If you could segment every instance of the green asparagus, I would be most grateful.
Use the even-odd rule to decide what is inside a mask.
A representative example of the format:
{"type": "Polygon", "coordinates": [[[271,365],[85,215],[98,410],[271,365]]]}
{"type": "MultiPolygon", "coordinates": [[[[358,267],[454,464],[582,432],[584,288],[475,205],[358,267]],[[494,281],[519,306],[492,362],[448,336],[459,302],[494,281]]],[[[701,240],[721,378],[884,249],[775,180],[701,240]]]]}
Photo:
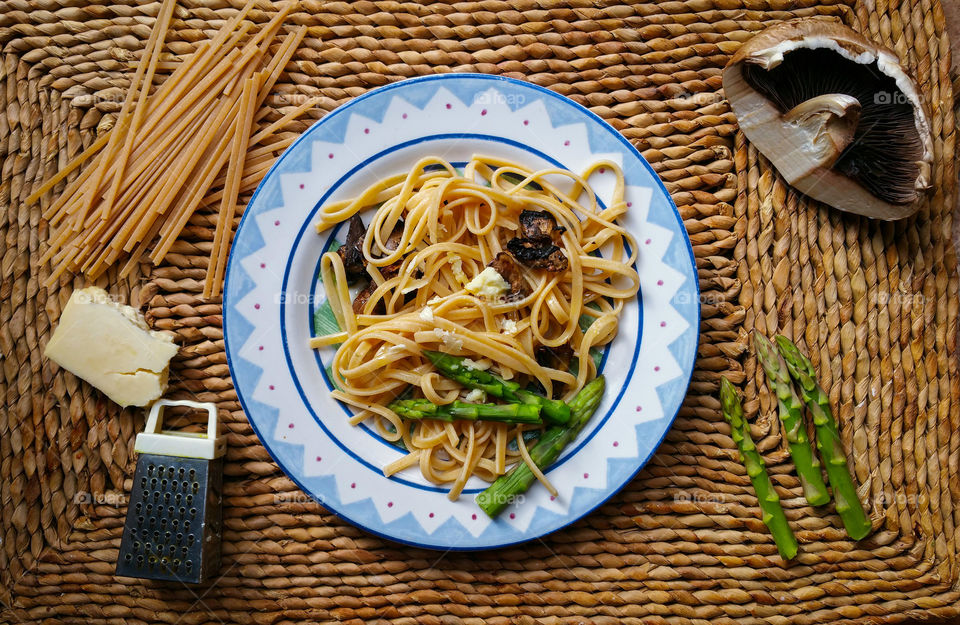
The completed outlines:
{"type": "Polygon", "coordinates": [[[408,420],[431,419],[452,422],[458,420],[469,420],[492,421],[517,424],[541,425],[540,413],[541,407],[524,404],[479,404],[457,401],[444,405],[435,404],[426,399],[404,399],[391,402],[388,407],[402,418],[408,420]]]}
{"type": "Polygon", "coordinates": [[[571,411],[569,406],[564,402],[543,397],[534,393],[522,390],[516,382],[504,380],[486,371],[466,366],[464,358],[433,351],[424,350],[423,353],[443,375],[467,387],[484,391],[489,395],[514,403],[533,405],[541,407],[543,419],[554,425],[565,425],[570,421],[571,411]]]}
{"type": "Polygon", "coordinates": [[[872,530],[872,525],[859,500],[854,482],[848,467],[837,424],[833,416],[828,396],[816,380],[816,375],[812,364],[808,358],[802,354],[794,343],[784,336],[777,336],[775,340],[787,367],[813,417],[817,441],[817,447],[823,459],[828,479],[833,491],[837,511],[849,536],[855,540],[859,540],[867,536],[872,530]]]}
{"type": "MultiPolygon", "coordinates": [[[[570,402],[571,418],[568,426],[553,426],[547,429],[536,443],[529,450],[530,459],[540,468],[544,469],[554,462],[566,446],[574,439],[596,410],[601,401],[605,386],[604,376],[599,376],[586,385],[570,402]]],[[[500,477],[486,489],[477,495],[476,501],[482,510],[491,518],[495,518],[519,495],[527,491],[536,477],[525,463],[518,463],[512,470],[500,477]]]]}
{"type": "Polygon", "coordinates": [[[774,346],[767,338],[755,332],[754,337],[757,356],[766,373],[770,388],[777,397],[779,416],[783,424],[785,437],[800,480],[805,498],[810,505],[818,506],[826,504],[830,498],[823,480],[820,463],[813,451],[808,436],[805,421],[803,417],[803,404],[794,390],[786,365],[774,346]]]}
{"type": "Polygon", "coordinates": [[[749,425],[744,417],[741,404],[734,387],[726,378],[721,377],[720,396],[723,415],[731,428],[731,435],[738,448],[743,463],[755,490],[762,513],[762,520],[770,530],[781,557],[785,560],[790,560],[796,555],[798,548],[797,542],[784,514],[779,498],[767,473],[763,459],[758,452],[750,434],[749,425]]]}

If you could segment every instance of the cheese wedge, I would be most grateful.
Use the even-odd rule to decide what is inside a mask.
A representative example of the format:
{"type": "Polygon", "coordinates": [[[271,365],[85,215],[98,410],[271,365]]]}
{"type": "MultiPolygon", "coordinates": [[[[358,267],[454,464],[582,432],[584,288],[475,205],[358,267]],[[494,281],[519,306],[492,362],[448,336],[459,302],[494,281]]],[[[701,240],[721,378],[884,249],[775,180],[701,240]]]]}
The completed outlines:
{"type": "Polygon", "coordinates": [[[88,382],[121,406],[144,406],[159,398],[166,388],[169,362],[179,349],[170,335],[149,329],[142,315],[131,307],[113,302],[107,292],[97,287],[90,287],[73,292],[61,315],[59,324],[45,349],[45,355],[65,369],[88,382]]]}

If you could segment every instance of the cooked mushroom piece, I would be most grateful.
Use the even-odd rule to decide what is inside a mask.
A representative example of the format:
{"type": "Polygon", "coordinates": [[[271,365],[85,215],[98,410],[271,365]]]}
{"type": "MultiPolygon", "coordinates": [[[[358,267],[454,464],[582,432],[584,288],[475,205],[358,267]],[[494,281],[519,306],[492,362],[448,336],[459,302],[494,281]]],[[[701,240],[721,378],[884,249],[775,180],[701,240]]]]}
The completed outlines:
{"type": "Polygon", "coordinates": [[[932,158],[930,126],[915,82],[899,64],[893,53],[878,46],[838,22],[803,18],[772,26],[743,44],[723,72],[723,88],[744,133],[762,154],[767,157],[790,184],[807,195],[842,210],[881,219],[898,219],[914,214],[929,183],[932,158]]]}
{"type": "Polygon", "coordinates": [[[560,236],[564,233],[566,229],[557,225],[557,223],[553,215],[546,211],[541,211],[523,210],[519,217],[520,230],[522,237],[542,241],[549,241],[556,245],[560,244],[560,236]]]}
{"type": "Polygon", "coordinates": [[[561,235],[565,232],[565,228],[558,226],[554,216],[545,211],[523,210],[519,217],[520,231],[521,235],[507,242],[507,248],[520,262],[533,268],[542,269],[552,272],[564,271],[568,266],[568,260],[559,247],[561,235]]]}
{"type": "Polygon", "coordinates": [[[404,229],[405,222],[401,218],[395,225],[388,238],[384,243],[385,248],[390,251],[395,251],[398,247],[401,241],[404,229]]]}
{"type": "Polygon", "coordinates": [[[559,247],[548,242],[537,242],[536,240],[517,237],[507,243],[508,250],[522,263],[533,268],[545,270],[551,272],[560,272],[566,270],[568,266],[568,260],[559,247]]]}
{"type": "Polygon", "coordinates": [[[487,266],[493,268],[510,286],[510,290],[503,296],[504,302],[517,301],[526,297],[529,291],[523,277],[521,269],[514,258],[510,253],[501,251],[496,256],[487,266]]]}
{"type": "Polygon", "coordinates": [[[366,262],[362,253],[363,243],[366,233],[366,229],[359,215],[353,215],[349,221],[346,241],[337,251],[343,263],[348,283],[352,285],[359,279],[366,277],[366,262]]]}
{"type": "MultiPolygon", "coordinates": [[[[352,309],[355,314],[364,314],[364,309],[369,299],[378,286],[372,279],[363,289],[358,292],[352,304],[352,309]]],[[[382,297],[374,306],[370,314],[380,315],[385,314],[386,310],[382,297]]]]}

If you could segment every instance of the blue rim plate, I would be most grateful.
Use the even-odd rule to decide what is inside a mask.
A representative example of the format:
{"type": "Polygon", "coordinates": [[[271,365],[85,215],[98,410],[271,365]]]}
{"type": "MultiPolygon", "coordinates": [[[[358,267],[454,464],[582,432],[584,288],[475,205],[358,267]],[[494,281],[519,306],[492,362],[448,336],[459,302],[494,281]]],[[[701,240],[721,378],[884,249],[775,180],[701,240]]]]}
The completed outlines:
{"type": "MultiPolygon", "coordinates": [[[[653,169],[617,131],[582,106],[550,91],[528,83],[489,75],[455,74],[405,80],[372,91],[340,107],[309,128],[277,161],[254,194],[237,231],[227,269],[223,311],[227,360],[242,407],[261,441],[283,471],[311,496],[334,513],[372,533],[407,544],[436,549],[473,550],[509,545],[543,536],[583,517],[623,487],[649,460],[677,414],[692,375],[699,334],[699,291],[692,248],[677,210],[653,169]],[[560,494],[555,498],[536,485],[495,520],[487,519],[472,499],[485,484],[473,479],[458,502],[448,502],[444,490],[425,481],[415,467],[387,479],[380,468],[404,453],[366,428],[347,424],[348,409],[329,397],[330,384],[325,371],[334,350],[310,350],[313,316],[324,296],[317,279],[319,257],[341,233],[337,228],[318,235],[312,226],[323,203],[352,196],[382,176],[408,170],[421,157],[434,154],[456,164],[478,154],[508,157],[534,169],[555,166],[579,172],[600,158],[618,163],[624,171],[629,212],[624,224],[639,245],[640,296],[624,308],[617,337],[605,352],[602,367],[609,384],[601,407],[583,432],[547,472],[560,494]]],[[[602,170],[590,179],[601,201],[608,199],[613,187],[613,173],[602,170]]]]}

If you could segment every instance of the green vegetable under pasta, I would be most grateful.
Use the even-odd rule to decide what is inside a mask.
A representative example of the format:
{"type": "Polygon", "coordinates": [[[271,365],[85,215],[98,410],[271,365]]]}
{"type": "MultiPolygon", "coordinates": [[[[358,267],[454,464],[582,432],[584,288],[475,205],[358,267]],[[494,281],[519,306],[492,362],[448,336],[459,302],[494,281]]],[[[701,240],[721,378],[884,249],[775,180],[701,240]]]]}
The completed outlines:
{"type": "Polygon", "coordinates": [[[540,406],[524,404],[479,404],[457,401],[443,405],[435,404],[426,399],[404,399],[391,402],[387,407],[404,419],[410,420],[431,419],[451,422],[459,420],[491,421],[515,424],[541,425],[540,406]]]}
{"type": "Polygon", "coordinates": [[[443,375],[467,387],[484,391],[490,396],[499,398],[509,402],[539,406],[542,410],[542,418],[553,425],[565,425],[570,421],[571,407],[562,401],[550,399],[522,389],[516,382],[508,381],[486,371],[467,366],[465,358],[434,351],[424,350],[423,353],[443,375]]]}

